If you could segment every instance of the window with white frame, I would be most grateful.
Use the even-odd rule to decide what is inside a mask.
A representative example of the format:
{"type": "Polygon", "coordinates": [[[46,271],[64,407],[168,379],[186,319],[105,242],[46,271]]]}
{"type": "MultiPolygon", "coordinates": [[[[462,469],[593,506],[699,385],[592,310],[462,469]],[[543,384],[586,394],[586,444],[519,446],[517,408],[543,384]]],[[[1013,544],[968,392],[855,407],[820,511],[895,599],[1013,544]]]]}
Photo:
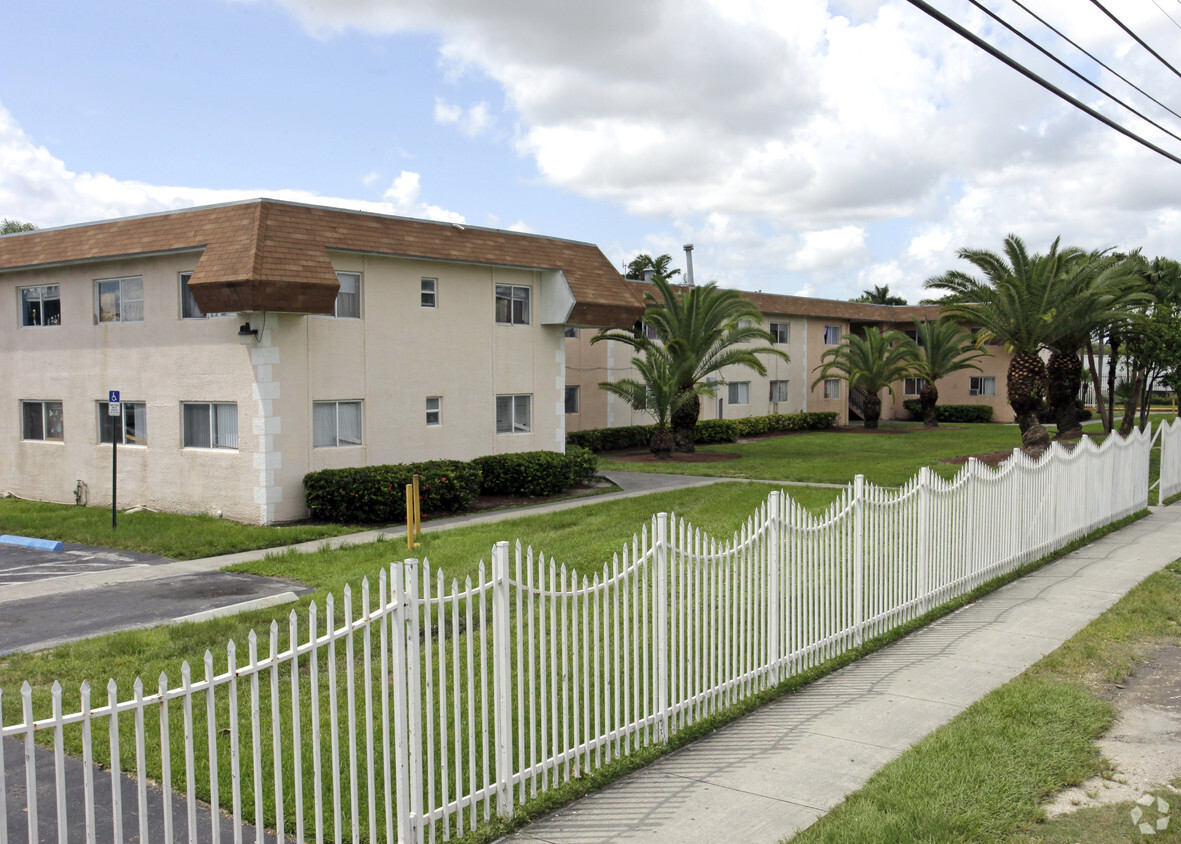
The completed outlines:
{"type": "Polygon", "coordinates": [[[728,385],[728,400],[730,405],[749,404],[749,381],[743,381],[741,382],[730,382],[728,385]]]}
{"type": "Polygon", "coordinates": [[[219,448],[234,449],[238,448],[238,423],[236,403],[182,403],[182,436],[183,446],[187,448],[219,448]]]}
{"type": "Polygon", "coordinates": [[[770,390],[769,401],[774,403],[781,402],[786,402],[788,399],[788,388],[789,382],[786,380],[772,380],[770,383],[770,390]]]}
{"type": "Polygon", "coordinates": [[[496,434],[525,433],[531,431],[531,395],[526,394],[518,395],[496,395],[496,434]]]}
{"type": "Polygon", "coordinates": [[[789,342],[789,323],[785,322],[771,322],[769,325],[769,330],[773,338],[773,343],[778,344],[785,344],[789,342]]]}
{"type": "Polygon", "coordinates": [[[566,326],[564,330],[564,337],[566,338],[577,339],[579,335],[579,331],[577,327],[566,326]]]}
{"type": "Polygon", "coordinates": [[[422,278],[420,284],[420,303],[422,308],[437,308],[437,291],[438,281],[434,278],[422,278]]]}
{"type": "Polygon", "coordinates": [[[110,416],[108,402],[98,401],[97,406],[99,429],[99,442],[110,444],[116,437],[119,444],[147,446],[146,417],[146,404],[142,402],[120,402],[120,415],[110,416]]]}
{"type": "Polygon", "coordinates": [[[991,396],[995,395],[995,377],[991,376],[970,376],[969,395],[974,396],[991,396]]]}
{"type": "Polygon", "coordinates": [[[526,325],[530,324],[530,298],[531,290],[528,286],[495,285],[495,315],[497,324],[526,325]]]}
{"type": "Polygon", "coordinates": [[[183,272],[178,275],[180,280],[181,315],[182,319],[196,319],[213,318],[233,316],[235,314],[227,312],[202,313],[190,288],[190,282],[193,272],[183,272]]]}
{"type": "Polygon", "coordinates": [[[441,425],[441,397],[426,397],[426,424],[429,426],[437,426],[441,425]]]}
{"type": "Polygon", "coordinates": [[[824,345],[840,345],[842,332],[840,326],[832,325],[826,325],[824,328],[824,345]]]}
{"type": "Polygon", "coordinates": [[[565,387],[565,414],[574,414],[580,412],[580,389],[578,385],[569,385],[565,387]]]}
{"type": "Polygon", "coordinates": [[[353,446],[362,444],[362,403],[358,401],[329,401],[325,402],[313,402],[313,448],[353,446]]]}
{"type": "Polygon", "coordinates": [[[22,440],[63,441],[63,407],[61,401],[21,401],[22,417],[22,440]]]}
{"type": "Polygon", "coordinates": [[[339,318],[360,318],[361,274],[353,272],[337,272],[336,275],[340,286],[335,304],[334,315],[339,318]]]}
{"type": "Polygon", "coordinates": [[[921,391],[927,384],[927,379],[920,377],[909,377],[904,379],[904,387],[903,389],[904,395],[910,396],[919,395],[921,391]]]}
{"type": "Polygon", "coordinates": [[[61,321],[60,286],[56,284],[19,288],[21,326],[26,327],[59,325],[61,321]]]}
{"type": "Polygon", "coordinates": [[[144,318],[144,297],[142,276],[96,280],[96,307],[97,315],[99,323],[142,322],[144,318]]]}
{"type": "Polygon", "coordinates": [[[840,379],[825,379],[823,386],[823,399],[840,399],[840,379]]]}
{"type": "Polygon", "coordinates": [[[748,319],[742,319],[738,321],[737,326],[740,329],[750,328],[752,325],[752,321],[748,319]]]}

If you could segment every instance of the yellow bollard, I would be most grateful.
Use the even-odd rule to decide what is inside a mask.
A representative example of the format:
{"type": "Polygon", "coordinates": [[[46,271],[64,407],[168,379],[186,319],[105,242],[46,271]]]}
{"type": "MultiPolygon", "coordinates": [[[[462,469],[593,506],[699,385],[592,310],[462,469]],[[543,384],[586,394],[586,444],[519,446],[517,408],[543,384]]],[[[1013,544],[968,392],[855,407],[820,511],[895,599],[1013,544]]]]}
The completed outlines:
{"type": "Polygon", "coordinates": [[[406,517],[408,549],[412,550],[417,547],[416,538],[421,536],[421,510],[419,482],[421,475],[414,475],[411,483],[406,485],[406,517]]]}

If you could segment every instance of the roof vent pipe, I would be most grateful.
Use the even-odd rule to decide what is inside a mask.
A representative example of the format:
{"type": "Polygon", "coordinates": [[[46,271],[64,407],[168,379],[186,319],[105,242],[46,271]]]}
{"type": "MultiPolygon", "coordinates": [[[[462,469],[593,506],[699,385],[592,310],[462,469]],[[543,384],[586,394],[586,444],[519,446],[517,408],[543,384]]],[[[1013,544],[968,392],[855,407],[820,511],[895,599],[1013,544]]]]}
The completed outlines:
{"type": "Polygon", "coordinates": [[[647,283],[651,283],[656,271],[654,268],[650,267],[643,270],[643,280],[647,283]]]}
{"type": "Polygon", "coordinates": [[[687,285],[691,287],[694,285],[694,279],[692,259],[693,244],[685,244],[683,248],[684,248],[686,259],[686,275],[687,285]]]}

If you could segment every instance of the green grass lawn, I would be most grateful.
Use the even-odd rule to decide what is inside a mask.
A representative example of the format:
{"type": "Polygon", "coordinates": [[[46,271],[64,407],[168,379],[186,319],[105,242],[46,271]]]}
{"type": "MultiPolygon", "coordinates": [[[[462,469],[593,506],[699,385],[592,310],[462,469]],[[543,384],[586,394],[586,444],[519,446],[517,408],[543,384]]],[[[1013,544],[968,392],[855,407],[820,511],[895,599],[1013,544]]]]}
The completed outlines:
{"type": "Polygon", "coordinates": [[[85,507],[29,501],[17,498],[0,499],[0,533],[54,540],[156,554],[173,559],[184,560],[299,543],[354,532],[360,528],[337,525],[302,525],[262,527],[204,515],[186,515],[145,511],[118,514],[118,528],[112,528],[110,507],[85,507]]]}
{"type": "MultiPolygon", "coordinates": [[[[1110,610],[1013,681],[992,692],[879,771],[868,783],[817,823],[790,840],[802,844],[817,842],[1006,841],[1141,841],[1129,819],[1131,804],[1095,809],[1045,822],[1039,804],[1058,790],[1104,772],[1103,760],[1092,742],[1113,723],[1114,710],[1092,692],[1099,683],[1119,682],[1133,670],[1143,654],[1157,644],[1181,642],[1181,564],[1180,560],[1144,580],[1110,610]]],[[[1165,840],[1179,840],[1175,829],[1165,840]]],[[[1176,791],[1166,798],[1176,805],[1176,791]]]]}

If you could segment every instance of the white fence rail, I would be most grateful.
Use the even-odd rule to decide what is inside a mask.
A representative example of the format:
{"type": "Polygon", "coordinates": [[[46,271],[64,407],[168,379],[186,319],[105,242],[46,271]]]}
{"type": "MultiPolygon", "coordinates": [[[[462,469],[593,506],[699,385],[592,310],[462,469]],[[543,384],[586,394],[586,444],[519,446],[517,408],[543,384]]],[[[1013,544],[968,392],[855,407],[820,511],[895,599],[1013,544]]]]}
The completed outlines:
{"type": "Polygon", "coordinates": [[[1072,452],[1056,446],[1037,463],[1018,452],[998,470],[972,461],[950,482],[924,470],[898,491],[856,479],[820,519],[776,491],[733,537],[720,542],[671,515],[660,514],[606,566],[587,577],[527,550],[496,544],[490,574],[459,584],[415,561],[394,564],[379,576],[376,596],[363,584],[358,615],[346,588],[341,619],[330,596],[323,615],[311,604],[304,626],[292,611],[283,643],[274,623],[264,654],[251,633],[244,664],[231,641],[222,660],[207,652],[198,679],[184,663],[179,686],[161,674],[152,692],[137,679],[123,700],[113,679],[100,705],[84,684],[71,714],[56,682],[41,717],[28,683],[20,690],[18,722],[5,724],[6,697],[0,697],[0,739],[23,742],[23,766],[0,760],[0,841],[66,840],[71,829],[85,829],[87,840],[221,840],[220,812],[232,815],[232,840],[254,839],[247,822],[261,822],[260,839],[446,841],[538,794],[651,744],[727,706],[875,637],[974,587],[1147,505],[1150,439],[1140,432],[1125,440],[1110,436],[1100,448],[1085,438],[1072,452]],[[109,766],[110,831],[96,829],[96,761],[109,766]],[[66,783],[67,752],[84,761],[80,804],[69,799],[66,783]],[[27,811],[20,829],[9,823],[13,800],[23,779],[27,811]],[[134,771],[134,806],[121,806],[120,767],[134,771]],[[51,734],[51,750],[35,749],[38,732],[51,734]]]}
{"type": "Polygon", "coordinates": [[[1162,503],[1169,497],[1181,491],[1181,417],[1160,424],[1156,433],[1160,440],[1161,454],[1159,484],[1159,499],[1162,503]]]}

